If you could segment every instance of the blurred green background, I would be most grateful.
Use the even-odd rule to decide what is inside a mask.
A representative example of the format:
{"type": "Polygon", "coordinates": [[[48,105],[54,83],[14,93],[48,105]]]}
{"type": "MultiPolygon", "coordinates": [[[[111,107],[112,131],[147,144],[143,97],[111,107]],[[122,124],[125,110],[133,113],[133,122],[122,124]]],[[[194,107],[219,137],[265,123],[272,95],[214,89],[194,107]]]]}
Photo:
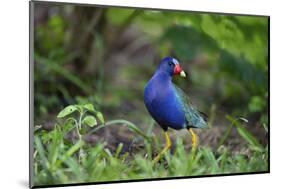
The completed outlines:
{"type": "Polygon", "coordinates": [[[264,135],[259,136],[259,131],[263,133],[262,124],[268,125],[268,18],[260,16],[244,16],[172,11],[119,8],[89,7],[81,6],[37,3],[35,11],[35,50],[34,54],[35,60],[34,72],[35,124],[42,124],[54,119],[56,114],[64,107],[69,104],[88,102],[92,103],[99,107],[107,120],[123,118],[144,127],[151,119],[143,106],[143,87],[152,75],[161,58],[171,55],[177,58],[187,73],[187,80],[175,78],[175,82],[183,88],[200,110],[213,115],[212,119],[213,125],[224,129],[225,114],[247,118],[252,129],[260,138],[261,142],[266,143],[264,135]]]}
{"type": "MultiPolygon", "coordinates": [[[[178,84],[190,97],[194,104],[202,111],[209,115],[210,124],[212,128],[206,131],[198,131],[201,145],[215,148],[230,124],[225,115],[235,118],[242,117],[248,120],[246,127],[261,144],[267,145],[268,141],[267,127],[268,123],[268,18],[261,16],[228,15],[177,11],[149,10],[143,9],[94,7],[39,2],[35,3],[34,25],[34,103],[35,125],[40,125],[46,130],[51,130],[54,126],[58,112],[70,104],[91,103],[104,114],[105,120],[124,119],[136,124],[141,130],[147,130],[153,122],[143,103],[143,88],[152,75],[161,59],[166,56],[174,56],[179,60],[187,75],[187,79],[174,78],[174,82],[178,84]]],[[[116,148],[120,141],[130,146],[134,137],[120,128],[115,128],[94,136],[93,143],[103,139],[116,148]]],[[[246,142],[233,129],[224,144],[234,153],[241,150],[246,142]]],[[[171,134],[174,140],[178,137],[186,138],[186,133],[175,132],[171,134]]],[[[160,135],[161,127],[156,126],[152,128],[154,135],[160,135]]],[[[190,141],[185,141],[184,145],[190,145],[190,141]]]]}

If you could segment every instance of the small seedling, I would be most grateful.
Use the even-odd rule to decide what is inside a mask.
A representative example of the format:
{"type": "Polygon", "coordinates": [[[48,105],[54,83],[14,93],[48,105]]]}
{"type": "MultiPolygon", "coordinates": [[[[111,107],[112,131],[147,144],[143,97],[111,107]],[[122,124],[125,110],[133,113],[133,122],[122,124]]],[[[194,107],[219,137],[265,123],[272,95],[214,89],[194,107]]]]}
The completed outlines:
{"type": "Polygon", "coordinates": [[[63,118],[67,120],[68,121],[73,121],[75,125],[79,139],[80,141],[82,138],[81,131],[84,126],[93,127],[98,125],[98,121],[102,124],[104,124],[104,118],[102,113],[96,110],[92,104],[87,104],[83,105],[70,105],[61,110],[57,116],[59,118],[63,118]],[[76,113],[77,113],[78,111],[78,115],[77,117],[73,114],[76,113]]]}
{"type": "MultiPolygon", "coordinates": [[[[102,113],[96,110],[92,104],[87,104],[83,105],[70,105],[61,110],[57,116],[58,118],[62,118],[67,120],[65,121],[71,121],[74,123],[80,143],[83,143],[82,136],[82,132],[84,127],[88,126],[89,127],[93,127],[98,125],[98,121],[102,124],[104,124],[104,119],[102,113]],[[74,116],[76,115],[73,113],[78,113],[78,116],[74,116]]],[[[81,158],[85,157],[85,154],[82,148],[82,146],[79,150],[79,163],[81,160],[81,158]]]]}

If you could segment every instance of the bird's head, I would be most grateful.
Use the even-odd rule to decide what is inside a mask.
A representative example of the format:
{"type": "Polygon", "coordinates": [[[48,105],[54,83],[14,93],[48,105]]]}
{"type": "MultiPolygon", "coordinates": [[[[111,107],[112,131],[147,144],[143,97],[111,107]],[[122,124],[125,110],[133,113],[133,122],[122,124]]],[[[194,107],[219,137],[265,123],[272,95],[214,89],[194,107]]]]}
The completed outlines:
{"type": "Polygon", "coordinates": [[[169,56],[167,57],[166,57],[162,59],[160,64],[159,65],[157,70],[163,72],[167,72],[170,76],[179,75],[182,77],[186,77],[186,75],[182,68],[181,67],[179,63],[175,58],[169,56]]]}

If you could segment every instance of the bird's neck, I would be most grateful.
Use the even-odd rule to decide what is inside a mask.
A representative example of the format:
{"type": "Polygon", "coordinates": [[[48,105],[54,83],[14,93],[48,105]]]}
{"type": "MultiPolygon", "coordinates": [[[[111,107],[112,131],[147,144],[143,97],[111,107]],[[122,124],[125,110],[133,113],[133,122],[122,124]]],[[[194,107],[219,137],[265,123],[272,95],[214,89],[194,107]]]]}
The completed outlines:
{"type": "Polygon", "coordinates": [[[172,90],[168,90],[171,88],[172,82],[172,78],[168,73],[160,71],[156,71],[155,73],[149,82],[149,86],[151,87],[151,91],[150,92],[152,93],[151,97],[152,99],[157,98],[157,101],[165,101],[167,94],[172,90]]]}
{"type": "Polygon", "coordinates": [[[171,83],[172,79],[171,75],[166,72],[160,70],[154,73],[156,74],[153,75],[153,79],[159,81],[161,84],[166,85],[170,83],[171,83]]]}

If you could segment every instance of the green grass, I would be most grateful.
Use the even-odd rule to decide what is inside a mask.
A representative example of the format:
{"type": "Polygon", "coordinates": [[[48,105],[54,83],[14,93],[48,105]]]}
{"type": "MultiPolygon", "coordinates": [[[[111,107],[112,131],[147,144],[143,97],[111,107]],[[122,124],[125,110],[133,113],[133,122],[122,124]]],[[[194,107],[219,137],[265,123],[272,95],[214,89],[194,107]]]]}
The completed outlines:
{"type": "MultiPolygon", "coordinates": [[[[134,154],[125,153],[121,153],[123,146],[121,142],[115,151],[111,151],[105,147],[105,144],[101,143],[91,146],[78,139],[73,144],[64,139],[65,134],[73,129],[73,123],[68,121],[61,124],[56,124],[55,129],[49,132],[40,129],[35,131],[34,146],[34,185],[57,184],[84,182],[112,181],[134,179],[142,179],[185,176],[194,176],[220,174],[258,172],[263,172],[268,170],[268,152],[267,147],[258,144],[251,134],[244,129],[246,128],[241,129],[241,125],[236,120],[229,117],[232,121],[231,128],[234,126],[241,133],[241,140],[246,140],[248,145],[246,147],[249,151],[246,155],[242,153],[237,153],[234,155],[223,145],[224,141],[220,141],[220,146],[216,151],[202,146],[198,148],[194,158],[192,158],[191,152],[185,149],[181,138],[178,138],[173,152],[166,153],[162,160],[157,164],[153,165],[152,161],[153,157],[152,152],[159,144],[158,138],[152,138],[139,131],[134,124],[127,121],[117,120],[108,122],[113,126],[124,125],[128,127],[138,138],[143,139],[144,147],[143,149],[134,154]]],[[[223,138],[227,140],[227,133],[223,138]]],[[[105,125],[100,125],[101,130],[105,125]]],[[[155,150],[160,152],[160,147],[155,150]]],[[[98,130],[94,128],[92,131],[98,130]]]]}

